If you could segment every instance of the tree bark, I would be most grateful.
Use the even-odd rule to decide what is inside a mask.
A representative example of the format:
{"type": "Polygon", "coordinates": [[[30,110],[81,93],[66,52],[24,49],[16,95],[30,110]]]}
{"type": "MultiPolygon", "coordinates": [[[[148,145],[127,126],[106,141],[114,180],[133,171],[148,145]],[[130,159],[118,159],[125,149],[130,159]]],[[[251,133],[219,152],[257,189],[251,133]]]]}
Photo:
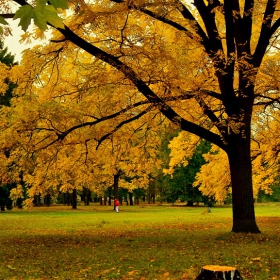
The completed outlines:
{"type": "Polygon", "coordinates": [[[119,182],[119,178],[120,176],[119,171],[118,173],[114,175],[114,199],[117,199],[118,197],[119,182]]]}
{"type": "Polygon", "coordinates": [[[109,198],[108,203],[110,207],[112,203],[111,202],[112,191],[112,187],[109,187],[108,190],[108,196],[109,198]]]}
{"type": "Polygon", "coordinates": [[[76,189],[73,189],[72,196],[72,209],[77,209],[77,194],[76,189]]]}
{"type": "Polygon", "coordinates": [[[1,206],[1,211],[5,211],[5,204],[1,203],[0,208],[1,206]]]}
{"type": "Polygon", "coordinates": [[[133,195],[130,191],[129,193],[129,199],[130,205],[133,205],[133,195]]]}
{"type": "Polygon", "coordinates": [[[239,142],[238,140],[232,141],[228,151],[228,156],[230,168],[231,175],[232,191],[232,200],[233,222],[232,232],[239,233],[237,232],[252,233],[261,233],[257,226],[255,218],[254,204],[252,178],[252,167],[250,151],[250,138],[240,136],[239,142]]]}
{"type": "Polygon", "coordinates": [[[41,196],[39,193],[36,197],[36,202],[37,206],[41,206],[41,202],[40,201],[41,196]]]}
{"type": "Polygon", "coordinates": [[[47,206],[50,206],[51,202],[51,198],[50,194],[47,194],[46,198],[45,196],[45,201],[47,202],[45,202],[47,206]]]}
{"type": "Polygon", "coordinates": [[[83,187],[83,191],[84,201],[84,205],[87,206],[89,205],[89,197],[90,191],[87,187],[83,187]]]}
{"type": "Polygon", "coordinates": [[[66,196],[66,200],[67,206],[70,206],[71,202],[71,199],[70,194],[67,190],[66,196]]]}
{"type": "Polygon", "coordinates": [[[187,206],[194,206],[194,202],[191,200],[187,201],[186,207],[187,206]]]}
{"type": "Polygon", "coordinates": [[[240,274],[238,270],[234,267],[223,266],[207,265],[202,267],[200,273],[197,277],[196,280],[241,280],[243,279],[240,274]]]}

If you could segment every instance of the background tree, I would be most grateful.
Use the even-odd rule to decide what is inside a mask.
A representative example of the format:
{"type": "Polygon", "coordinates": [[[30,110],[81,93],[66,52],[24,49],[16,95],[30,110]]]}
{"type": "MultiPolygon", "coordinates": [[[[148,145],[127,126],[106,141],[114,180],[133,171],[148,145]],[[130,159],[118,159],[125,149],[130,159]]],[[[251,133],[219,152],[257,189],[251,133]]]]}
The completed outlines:
{"type": "MultiPolygon", "coordinates": [[[[0,61],[4,68],[2,74],[5,74],[2,77],[2,91],[0,97],[0,106],[10,106],[10,101],[13,95],[13,91],[17,84],[9,79],[9,69],[13,67],[16,64],[14,60],[14,56],[9,53],[7,48],[3,48],[3,42],[0,41],[0,61]]],[[[2,173],[7,172],[1,181],[2,186],[0,186],[0,199],[1,211],[5,211],[5,207],[10,210],[12,207],[12,201],[9,196],[10,196],[10,192],[12,188],[16,187],[16,183],[13,182],[7,175],[9,172],[9,167],[4,167],[5,158],[9,156],[9,150],[6,150],[2,155],[2,173]]]]}
{"type": "MultiPolygon", "coordinates": [[[[147,110],[151,107],[146,102],[138,101],[138,96],[126,86],[112,70],[106,78],[99,74],[104,65],[97,63],[89,64],[89,57],[79,51],[73,52],[69,47],[69,54],[65,56],[60,55],[60,49],[54,51],[47,47],[37,47],[26,53],[21,64],[16,69],[20,83],[17,89],[19,96],[13,100],[13,107],[1,110],[6,121],[3,125],[2,135],[3,143],[2,149],[13,147],[13,156],[9,160],[17,163],[24,171],[24,177],[29,186],[28,192],[30,199],[27,204],[32,205],[34,196],[57,196],[59,192],[68,193],[86,187],[101,196],[109,186],[118,186],[126,188],[131,192],[134,188],[147,187],[150,174],[159,166],[157,162],[157,148],[160,142],[157,132],[157,126],[165,121],[155,110],[147,110]],[[73,124],[81,128],[62,135],[61,139],[55,139],[67,126],[72,130],[73,124]],[[127,99],[123,100],[115,93],[125,90],[127,99]],[[123,181],[122,176],[134,178],[129,182],[123,181]],[[138,111],[141,106],[147,108],[144,112],[138,111]],[[112,124],[117,126],[112,129],[112,124]],[[99,95],[97,99],[95,93],[99,95]]],[[[115,196],[118,196],[118,187],[115,187],[115,196]]]]}
{"type": "Polygon", "coordinates": [[[194,187],[194,183],[196,179],[196,176],[200,169],[205,163],[205,159],[203,158],[203,154],[207,153],[210,148],[210,144],[203,140],[198,143],[194,153],[192,157],[188,159],[188,163],[186,167],[182,164],[176,167],[173,171],[172,176],[168,174],[167,177],[164,181],[165,184],[168,184],[169,188],[169,193],[167,196],[167,200],[174,202],[179,199],[182,201],[187,201],[187,206],[193,206],[193,202],[199,202],[205,200],[205,199],[199,189],[194,187]]]}

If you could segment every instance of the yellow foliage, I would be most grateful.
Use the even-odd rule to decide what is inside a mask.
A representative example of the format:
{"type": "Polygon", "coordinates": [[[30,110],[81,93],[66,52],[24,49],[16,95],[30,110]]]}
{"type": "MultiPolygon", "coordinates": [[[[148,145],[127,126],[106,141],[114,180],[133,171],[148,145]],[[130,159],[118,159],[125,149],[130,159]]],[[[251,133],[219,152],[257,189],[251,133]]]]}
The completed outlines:
{"type": "Polygon", "coordinates": [[[199,187],[200,191],[205,195],[210,197],[214,197],[218,201],[223,201],[229,192],[231,192],[230,185],[231,181],[229,167],[226,153],[220,150],[217,152],[215,146],[208,154],[204,155],[205,161],[206,159],[207,164],[203,165],[200,171],[196,177],[196,181],[194,184],[195,187],[199,187]]]}
{"type": "MultiPolygon", "coordinates": [[[[131,70],[124,74],[119,70],[121,66],[112,67],[70,42],[57,31],[53,32],[53,42],[44,46],[40,45],[25,51],[21,65],[9,69],[1,64],[1,94],[7,89],[3,79],[7,77],[19,84],[11,108],[1,108],[0,141],[2,151],[10,151],[10,157],[3,162],[2,182],[17,178],[20,171],[24,172],[24,180],[29,184],[29,196],[70,191],[87,186],[98,193],[112,184],[113,177],[121,170],[127,177],[135,178],[130,183],[121,181],[122,186],[131,190],[137,187],[148,187],[150,174],[156,174],[161,166],[158,156],[161,139],[160,128],[166,121],[153,102],[149,103],[132,82],[139,79],[178,114],[172,121],[180,124],[181,118],[211,133],[226,143],[226,136],[242,134],[244,115],[229,117],[225,109],[220,82],[227,73],[222,66],[218,69],[215,65],[219,60],[223,66],[235,61],[232,94],[242,95],[238,87],[242,79],[240,69],[250,69],[249,59],[236,51],[227,50],[225,18],[219,5],[212,10],[218,30],[215,36],[221,40],[221,48],[210,54],[205,51],[198,28],[205,32],[205,38],[210,35],[198,11],[193,9],[192,3],[184,3],[194,16],[193,20],[182,17],[183,6],[178,2],[169,1],[152,5],[145,3],[131,7],[126,2],[117,4],[110,1],[79,1],[70,2],[70,9],[62,14],[65,24],[79,36],[95,47],[99,48],[131,70]],[[144,8],[174,24],[169,25],[142,12],[144,8]],[[15,162],[15,166],[7,173],[7,166],[15,162]],[[173,28],[179,25],[183,31],[173,28]]],[[[261,147],[252,142],[252,151],[254,175],[254,194],[260,187],[268,192],[276,171],[265,164],[273,166],[272,161],[278,158],[277,116],[274,123],[267,119],[272,126],[266,131],[259,128],[264,120],[262,100],[273,100],[279,95],[279,67],[277,63],[279,55],[275,54],[272,64],[269,58],[264,62],[256,79],[251,81],[255,86],[255,98],[262,108],[254,110],[253,125],[256,130],[252,135],[261,147]],[[272,130],[276,140],[266,141],[272,130]]],[[[214,196],[221,201],[230,190],[230,175],[226,153],[214,146],[211,152],[205,156],[207,163],[197,176],[196,184],[205,195],[214,196]]],[[[171,157],[169,169],[164,171],[171,175],[175,166],[181,164],[187,165],[200,138],[181,131],[170,143],[171,157]]],[[[254,5],[253,16],[254,25],[250,48],[254,51],[258,41],[259,27],[263,24],[262,13],[265,3],[259,2],[254,5]]],[[[37,29],[23,35],[23,41],[43,36],[37,29]]],[[[276,48],[280,42],[276,36],[272,43],[276,48]]],[[[279,17],[278,4],[273,21],[279,17]]],[[[6,10],[10,7],[1,1],[2,8],[6,10]]],[[[239,18],[239,11],[234,11],[234,18],[239,18]]],[[[272,113],[277,115],[276,108],[272,113]]]]}
{"type": "Polygon", "coordinates": [[[23,195],[23,189],[21,185],[17,185],[17,187],[12,189],[11,188],[10,194],[10,198],[14,201],[15,201],[20,198],[24,198],[23,195]]]}
{"type": "Polygon", "coordinates": [[[175,166],[177,166],[182,163],[185,167],[188,163],[188,158],[189,160],[192,156],[194,152],[199,141],[199,137],[190,134],[184,131],[181,131],[177,137],[173,138],[170,142],[169,146],[168,146],[170,150],[170,157],[169,170],[166,169],[163,171],[167,174],[172,174],[175,166]]]}

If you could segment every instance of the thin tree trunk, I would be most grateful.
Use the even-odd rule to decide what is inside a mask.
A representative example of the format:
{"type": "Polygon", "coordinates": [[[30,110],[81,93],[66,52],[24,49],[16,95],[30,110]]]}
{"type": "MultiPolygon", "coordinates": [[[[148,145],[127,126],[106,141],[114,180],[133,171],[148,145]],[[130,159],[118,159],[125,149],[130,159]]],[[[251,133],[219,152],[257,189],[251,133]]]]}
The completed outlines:
{"type": "Polygon", "coordinates": [[[151,179],[149,185],[149,190],[150,202],[148,203],[151,203],[151,200],[154,205],[155,203],[155,182],[156,184],[155,179],[151,179]]]}
{"type": "Polygon", "coordinates": [[[76,189],[73,189],[72,196],[72,209],[77,209],[77,194],[76,189]]]}
{"type": "Polygon", "coordinates": [[[88,188],[87,187],[83,187],[83,191],[84,201],[84,205],[87,206],[89,205],[89,196],[90,192],[88,188]]]}
{"type": "Polygon", "coordinates": [[[66,195],[63,191],[62,195],[63,201],[63,205],[66,205],[66,195]]]}
{"type": "Polygon", "coordinates": [[[40,194],[36,196],[36,202],[37,206],[41,206],[41,202],[40,201],[41,195],[40,194]]]}
{"type": "Polygon", "coordinates": [[[130,191],[129,193],[129,199],[130,205],[133,205],[133,195],[130,191]]]}
{"type": "Polygon", "coordinates": [[[50,206],[51,202],[51,198],[50,194],[48,194],[45,199],[47,207],[48,206],[50,206]]]}
{"type": "Polygon", "coordinates": [[[257,226],[255,218],[254,205],[253,193],[252,180],[252,168],[250,152],[250,138],[243,138],[238,141],[233,141],[228,153],[229,162],[230,166],[232,187],[232,202],[233,220],[233,224],[232,231],[235,232],[260,233],[260,231],[257,226]]]}
{"type": "Polygon", "coordinates": [[[1,211],[5,211],[5,204],[3,203],[1,203],[0,207],[1,205],[1,211]]]}
{"type": "MultiPolygon", "coordinates": [[[[118,197],[119,181],[119,175],[120,177],[119,171],[118,173],[114,175],[114,199],[117,199],[118,197]]],[[[114,208],[115,210],[115,206],[114,204],[114,208]]]]}
{"type": "Polygon", "coordinates": [[[67,190],[67,194],[66,198],[67,202],[67,206],[70,206],[71,202],[71,201],[70,197],[71,199],[70,194],[67,190]]]}
{"type": "Polygon", "coordinates": [[[108,190],[108,197],[109,195],[108,205],[111,206],[111,199],[112,191],[112,187],[109,187],[108,190]]]}

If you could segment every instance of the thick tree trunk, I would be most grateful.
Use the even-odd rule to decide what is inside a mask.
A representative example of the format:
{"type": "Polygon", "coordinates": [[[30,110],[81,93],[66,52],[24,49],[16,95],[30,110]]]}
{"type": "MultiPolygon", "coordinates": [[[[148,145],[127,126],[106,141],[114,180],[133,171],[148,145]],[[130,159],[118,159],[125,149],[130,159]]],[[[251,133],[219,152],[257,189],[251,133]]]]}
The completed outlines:
{"type": "Polygon", "coordinates": [[[254,205],[253,193],[252,178],[252,168],[250,152],[250,139],[240,136],[239,141],[233,141],[228,152],[228,156],[229,160],[231,176],[232,188],[232,200],[233,220],[233,224],[232,231],[238,233],[236,232],[253,233],[261,233],[257,226],[255,218],[254,205]]]}

